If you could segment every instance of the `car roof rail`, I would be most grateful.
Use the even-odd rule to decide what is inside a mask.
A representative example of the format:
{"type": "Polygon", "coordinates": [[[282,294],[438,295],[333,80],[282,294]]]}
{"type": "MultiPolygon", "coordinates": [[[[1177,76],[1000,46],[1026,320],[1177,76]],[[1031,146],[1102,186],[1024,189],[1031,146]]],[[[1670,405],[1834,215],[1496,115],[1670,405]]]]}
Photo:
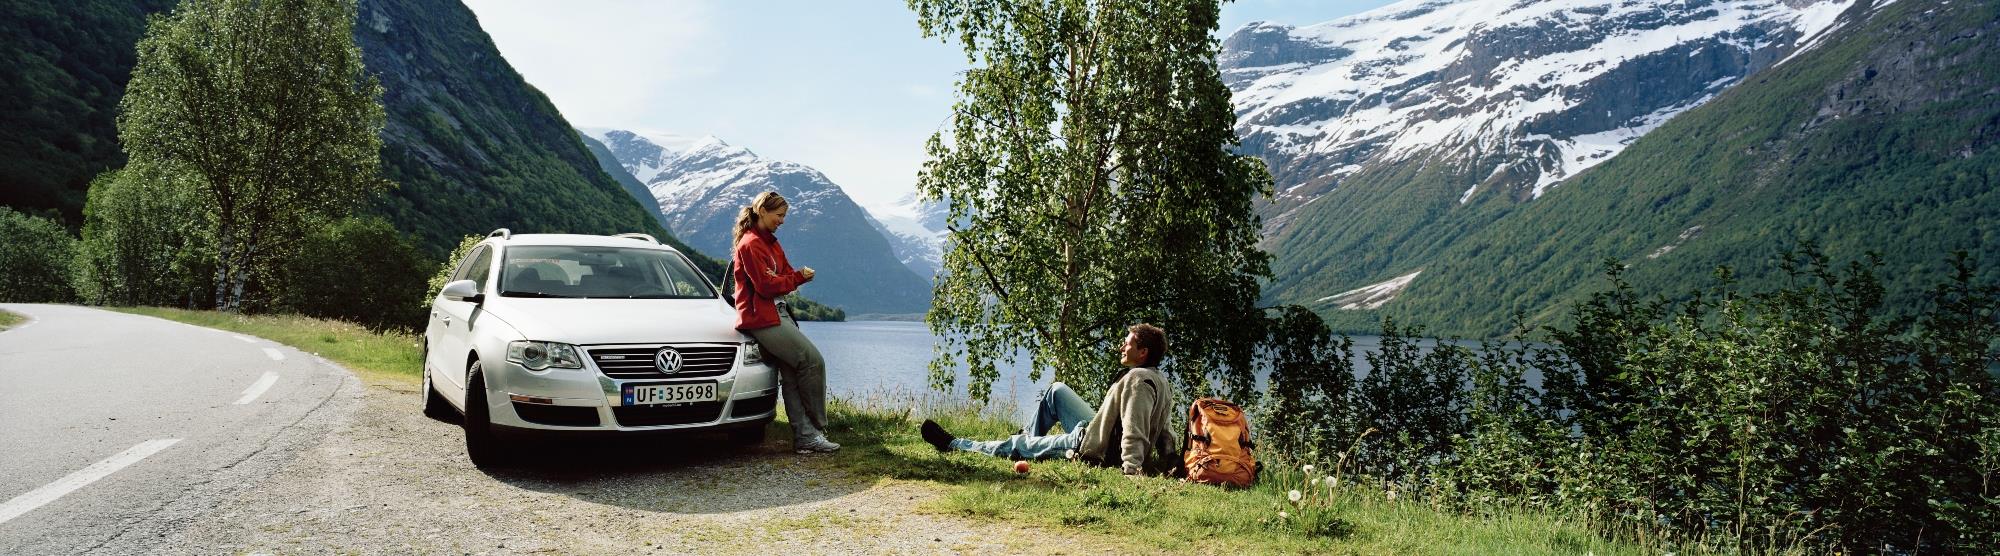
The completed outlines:
{"type": "Polygon", "coordinates": [[[647,241],[656,244],[660,243],[655,237],[648,234],[640,233],[622,233],[611,236],[613,237],[634,239],[647,241]]]}
{"type": "Polygon", "coordinates": [[[511,231],[507,228],[499,228],[488,234],[488,238],[495,237],[499,237],[504,240],[511,238],[511,231]]]}

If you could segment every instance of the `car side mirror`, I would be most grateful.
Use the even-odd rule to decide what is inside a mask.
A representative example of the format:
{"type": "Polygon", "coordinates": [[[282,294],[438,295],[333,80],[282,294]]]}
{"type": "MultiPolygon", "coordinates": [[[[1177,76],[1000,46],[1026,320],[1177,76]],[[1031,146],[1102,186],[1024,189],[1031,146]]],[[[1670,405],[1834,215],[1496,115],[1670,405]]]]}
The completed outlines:
{"type": "Polygon", "coordinates": [[[446,284],[440,294],[448,300],[478,303],[483,302],[483,295],[479,293],[475,282],[471,280],[458,280],[446,284]]]}

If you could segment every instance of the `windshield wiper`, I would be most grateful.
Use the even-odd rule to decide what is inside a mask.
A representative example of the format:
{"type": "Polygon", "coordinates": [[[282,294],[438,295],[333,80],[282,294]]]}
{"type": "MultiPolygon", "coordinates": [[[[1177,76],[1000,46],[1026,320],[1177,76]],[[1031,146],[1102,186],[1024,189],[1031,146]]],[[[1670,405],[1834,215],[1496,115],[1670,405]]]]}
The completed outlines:
{"type": "Polygon", "coordinates": [[[542,292],[522,291],[503,291],[500,295],[504,297],[544,298],[573,298],[577,296],[572,296],[542,292]]]}

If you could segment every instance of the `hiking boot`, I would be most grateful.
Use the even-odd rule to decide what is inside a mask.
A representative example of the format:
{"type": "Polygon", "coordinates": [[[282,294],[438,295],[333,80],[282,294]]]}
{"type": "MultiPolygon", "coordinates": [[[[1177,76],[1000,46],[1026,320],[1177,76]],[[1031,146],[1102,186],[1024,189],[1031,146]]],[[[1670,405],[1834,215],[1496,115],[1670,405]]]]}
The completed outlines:
{"type": "Polygon", "coordinates": [[[947,432],[933,420],[927,419],[920,425],[920,434],[924,441],[930,444],[939,452],[948,452],[952,450],[951,444],[956,437],[947,432]]]}
{"type": "Polygon", "coordinates": [[[822,434],[807,438],[795,439],[794,444],[796,454],[830,453],[838,451],[842,446],[827,439],[822,434]]]}

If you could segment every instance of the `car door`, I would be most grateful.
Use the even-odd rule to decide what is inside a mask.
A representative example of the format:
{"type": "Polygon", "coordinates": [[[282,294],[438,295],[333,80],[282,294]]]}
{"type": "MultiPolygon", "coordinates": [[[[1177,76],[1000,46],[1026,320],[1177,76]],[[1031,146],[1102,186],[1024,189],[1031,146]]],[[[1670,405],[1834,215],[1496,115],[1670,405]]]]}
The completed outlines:
{"type": "MultiPolygon", "coordinates": [[[[478,305],[469,301],[448,299],[441,294],[433,300],[430,320],[426,328],[426,338],[429,348],[428,363],[433,371],[432,380],[435,387],[447,397],[460,402],[464,399],[466,356],[471,344],[471,320],[478,305]]],[[[489,245],[481,245],[468,254],[465,261],[446,281],[474,280],[477,292],[486,293],[494,251],[489,245]]]]}

